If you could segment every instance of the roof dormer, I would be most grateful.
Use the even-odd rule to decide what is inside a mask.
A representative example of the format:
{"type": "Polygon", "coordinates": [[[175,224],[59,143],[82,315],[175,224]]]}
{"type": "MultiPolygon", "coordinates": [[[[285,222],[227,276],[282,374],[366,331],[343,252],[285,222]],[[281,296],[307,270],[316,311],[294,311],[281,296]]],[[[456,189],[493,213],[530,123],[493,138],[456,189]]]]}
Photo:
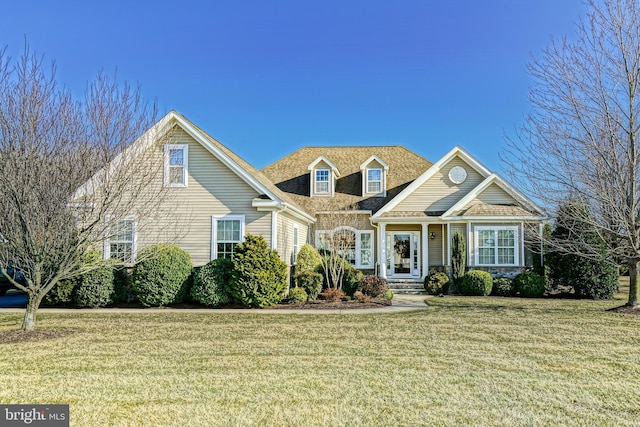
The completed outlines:
{"type": "Polygon", "coordinates": [[[333,196],[335,191],[335,183],[340,174],[336,166],[324,156],[320,156],[307,167],[311,174],[310,179],[310,196],[333,196]]]}
{"type": "Polygon", "coordinates": [[[389,167],[385,162],[375,155],[373,155],[360,165],[362,177],[362,196],[382,197],[386,197],[386,188],[387,174],[389,167]]]}

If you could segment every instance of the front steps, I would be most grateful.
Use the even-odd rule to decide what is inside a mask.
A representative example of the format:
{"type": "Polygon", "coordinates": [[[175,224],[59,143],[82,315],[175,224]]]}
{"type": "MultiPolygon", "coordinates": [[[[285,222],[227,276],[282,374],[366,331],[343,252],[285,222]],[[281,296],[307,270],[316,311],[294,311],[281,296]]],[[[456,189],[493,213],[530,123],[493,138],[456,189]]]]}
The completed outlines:
{"type": "Polygon", "coordinates": [[[389,289],[395,294],[405,294],[422,295],[426,295],[424,288],[423,282],[421,280],[411,279],[397,279],[389,278],[388,283],[389,289]]]}

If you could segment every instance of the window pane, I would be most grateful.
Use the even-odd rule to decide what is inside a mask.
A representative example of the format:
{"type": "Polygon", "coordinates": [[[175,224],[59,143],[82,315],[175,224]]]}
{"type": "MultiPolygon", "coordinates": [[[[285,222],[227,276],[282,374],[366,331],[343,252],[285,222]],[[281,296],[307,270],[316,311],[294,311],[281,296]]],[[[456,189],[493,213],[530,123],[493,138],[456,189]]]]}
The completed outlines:
{"type": "Polygon", "coordinates": [[[170,166],[169,169],[169,176],[170,184],[184,184],[184,167],[180,166],[178,167],[174,166],[170,166]]]}
{"type": "Polygon", "coordinates": [[[381,179],[381,170],[379,169],[369,169],[368,172],[368,180],[375,181],[380,181],[381,179]]]}
{"type": "Polygon", "coordinates": [[[360,259],[360,264],[364,266],[371,265],[372,263],[372,254],[370,249],[363,249],[361,250],[360,259]]]}
{"type": "Polygon", "coordinates": [[[183,149],[170,149],[169,152],[170,162],[170,166],[183,166],[184,164],[184,153],[183,149]]]}
{"type": "Polygon", "coordinates": [[[126,263],[133,263],[133,247],[134,235],[133,237],[134,229],[134,220],[121,220],[116,223],[112,229],[112,235],[109,242],[110,258],[114,259],[118,259],[126,263]]]}
{"type": "Polygon", "coordinates": [[[498,246],[503,247],[514,247],[515,243],[515,235],[514,230],[498,230],[498,246]]]}
{"type": "Polygon", "coordinates": [[[479,263],[482,264],[494,264],[495,262],[495,250],[492,248],[479,248],[479,263]]]}
{"type": "Polygon", "coordinates": [[[316,179],[315,186],[315,193],[329,193],[329,170],[323,169],[321,170],[316,170],[315,175],[316,179]]]}
{"type": "Polygon", "coordinates": [[[371,247],[371,237],[372,235],[368,233],[363,233],[365,234],[361,234],[361,248],[364,249],[370,249],[371,247]]]}
{"type": "Polygon", "coordinates": [[[369,181],[367,184],[367,192],[370,193],[377,193],[381,192],[381,183],[379,182],[373,182],[369,181]]]}
{"type": "Polygon", "coordinates": [[[233,242],[237,243],[241,242],[241,227],[240,220],[229,220],[219,219],[217,222],[217,240],[220,242],[233,242]]]}
{"type": "Polygon", "coordinates": [[[482,247],[495,247],[494,232],[493,230],[480,230],[478,233],[478,238],[479,246],[482,247]]]}
{"type": "Polygon", "coordinates": [[[515,264],[515,249],[513,248],[498,248],[498,264],[515,264]]]}

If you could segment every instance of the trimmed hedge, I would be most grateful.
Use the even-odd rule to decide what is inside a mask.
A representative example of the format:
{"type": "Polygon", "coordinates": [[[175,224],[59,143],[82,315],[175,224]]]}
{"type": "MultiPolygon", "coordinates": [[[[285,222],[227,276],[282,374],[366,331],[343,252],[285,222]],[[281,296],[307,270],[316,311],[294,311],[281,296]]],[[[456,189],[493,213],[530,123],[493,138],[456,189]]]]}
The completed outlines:
{"type": "Polygon", "coordinates": [[[525,271],[515,277],[515,286],[516,290],[520,295],[522,297],[542,297],[545,292],[545,281],[543,277],[532,271],[525,271]]]}
{"type": "Polygon", "coordinates": [[[323,277],[320,273],[309,271],[304,271],[297,274],[295,278],[298,287],[304,289],[310,301],[316,300],[321,291],[322,291],[323,277]]]}
{"type": "Polygon", "coordinates": [[[342,280],[342,289],[347,296],[353,296],[355,292],[359,289],[361,280],[364,276],[362,272],[351,265],[350,263],[346,262],[344,273],[342,280]]]}
{"type": "Polygon", "coordinates": [[[463,295],[478,296],[486,296],[491,293],[493,282],[492,276],[486,271],[475,270],[465,273],[461,282],[460,291],[463,295]]]}
{"type": "Polygon", "coordinates": [[[75,292],[75,302],[78,307],[89,307],[93,308],[102,307],[113,304],[115,295],[114,282],[114,269],[111,263],[105,263],[89,271],[82,276],[80,283],[75,292]]]}
{"type": "Polygon", "coordinates": [[[227,290],[235,300],[247,306],[264,308],[276,304],[281,301],[287,288],[287,265],[280,258],[275,250],[270,250],[265,240],[262,236],[247,234],[244,242],[237,245],[232,261],[234,268],[227,286],[227,290]]]}
{"type": "Polygon", "coordinates": [[[428,273],[424,280],[424,289],[428,294],[433,295],[447,294],[449,289],[450,281],[449,276],[443,272],[432,269],[428,273]]]}
{"type": "Polygon", "coordinates": [[[193,285],[191,289],[191,297],[196,301],[209,306],[217,306],[231,302],[231,295],[226,291],[226,286],[230,279],[233,268],[233,263],[229,260],[224,258],[220,258],[211,261],[194,272],[193,279],[193,285]]]}
{"type": "Polygon", "coordinates": [[[514,296],[516,292],[514,280],[504,277],[500,277],[493,280],[493,288],[491,294],[499,296],[514,296]]]}
{"type": "Polygon", "coordinates": [[[373,297],[377,297],[383,295],[388,289],[388,283],[386,279],[376,275],[368,275],[361,278],[359,285],[358,290],[364,294],[373,297]]]}
{"type": "Polygon", "coordinates": [[[192,272],[191,256],[176,244],[161,244],[150,246],[141,251],[137,257],[141,260],[134,266],[133,277],[133,289],[138,300],[145,306],[165,306],[170,304],[182,302],[187,292],[192,272]]]}

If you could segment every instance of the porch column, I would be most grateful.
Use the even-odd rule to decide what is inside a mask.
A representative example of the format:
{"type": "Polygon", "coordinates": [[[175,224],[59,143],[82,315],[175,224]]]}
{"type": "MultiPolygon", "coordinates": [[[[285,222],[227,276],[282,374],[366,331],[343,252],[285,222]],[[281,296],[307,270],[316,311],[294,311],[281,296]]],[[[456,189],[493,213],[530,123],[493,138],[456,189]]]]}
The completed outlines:
{"type": "Polygon", "coordinates": [[[422,277],[423,279],[427,276],[429,268],[428,267],[428,243],[429,239],[428,232],[428,224],[423,223],[422,225],[421,223],[422,239],[422,277]]]}
{"type": "Polygon", "coordinates": [[[379,259],[378,263],[380,267],[379,276],[383,278],[387,278],[386,273],[387,268],[386,263],[387,256],[386,251],[386,223],[380,223],[378,228],[379,236],[378,241],[380,245],[379,255],[379,259]]]}

